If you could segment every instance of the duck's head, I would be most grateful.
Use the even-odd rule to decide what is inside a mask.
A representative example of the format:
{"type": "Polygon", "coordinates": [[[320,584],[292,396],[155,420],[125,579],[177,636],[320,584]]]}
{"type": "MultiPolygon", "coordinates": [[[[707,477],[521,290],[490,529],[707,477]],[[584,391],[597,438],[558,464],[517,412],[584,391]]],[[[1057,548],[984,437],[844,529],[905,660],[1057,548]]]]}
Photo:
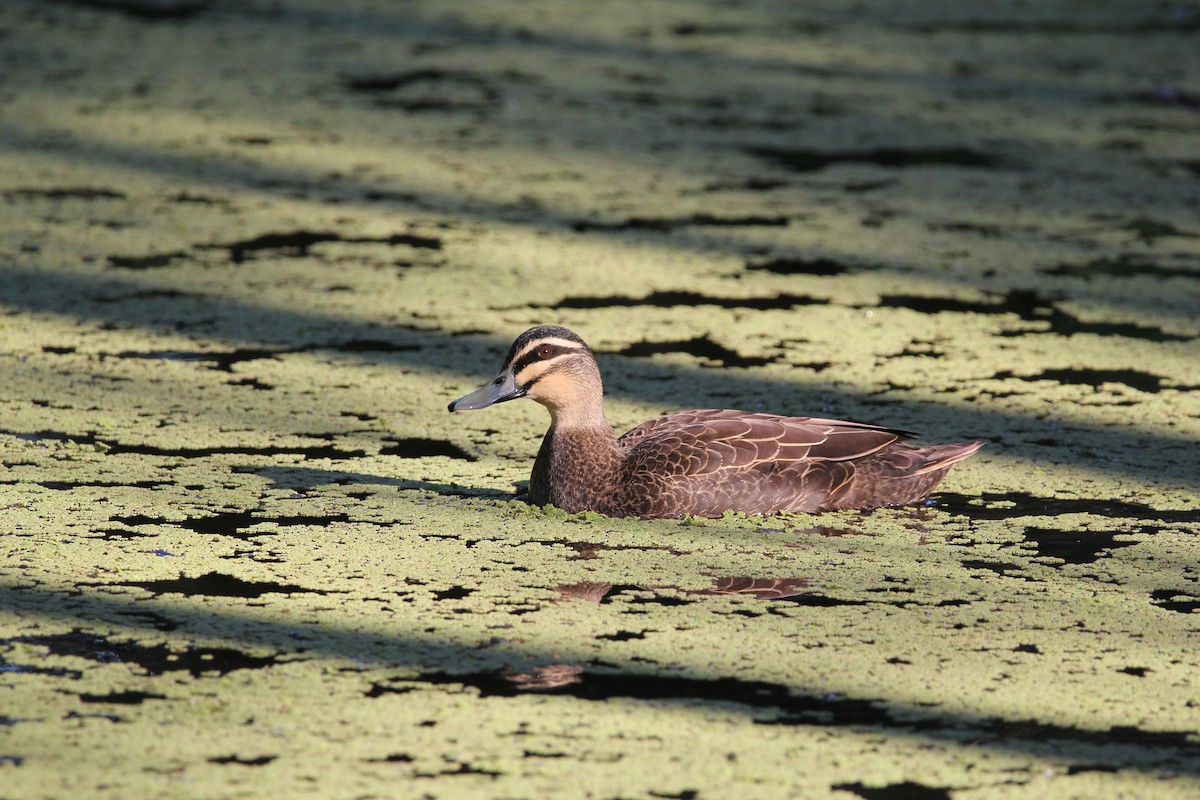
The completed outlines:
{"type": "Polygon", "coordinates": [[[565,410],[598,407],[602,393],[599,371],[593,353],[577,334],[560,326],[539,326],[526,331],[514,341],[499,372],[494,379],[477,390],[450,403],[448,411],[472,410],[527,396],[547,407],[556,418],[565,410]]]}

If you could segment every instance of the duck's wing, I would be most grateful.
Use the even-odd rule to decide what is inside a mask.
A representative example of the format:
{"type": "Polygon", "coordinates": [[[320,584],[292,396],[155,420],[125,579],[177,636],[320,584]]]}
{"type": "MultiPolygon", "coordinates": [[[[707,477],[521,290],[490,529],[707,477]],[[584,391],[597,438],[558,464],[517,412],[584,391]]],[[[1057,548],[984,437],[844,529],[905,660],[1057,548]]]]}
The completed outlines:
{"type": "MultiPolygon", "coordinates": [[[[642,516],[719,515],[725,510],[770,513],[779,510],[810,510],[837,507],[854,493],[855,476],[863,459],[878,453],[890,460],[897,441],[907,437],[907,432],[857,423],[806,417],[787,417],[731,411],[697,410],[668,415],[635,428],[619,440],[627,452],[623,468],[629,510],[642,516]]],[[[913,448],[902,444],[897,455],[903,460],[913,448]]]]}
{"type": "Polygon", "coordinates": [[[762,463],[829,461],[850,461],[870,455],[911,434],[900,430],[858,423],[810,417],[790,417],[726,410],[699,409],[679,412],[652,420],[626,433],[619,441],[640,468],[677,476],[703,475],[725,470],[743,470],[762,463]]]}

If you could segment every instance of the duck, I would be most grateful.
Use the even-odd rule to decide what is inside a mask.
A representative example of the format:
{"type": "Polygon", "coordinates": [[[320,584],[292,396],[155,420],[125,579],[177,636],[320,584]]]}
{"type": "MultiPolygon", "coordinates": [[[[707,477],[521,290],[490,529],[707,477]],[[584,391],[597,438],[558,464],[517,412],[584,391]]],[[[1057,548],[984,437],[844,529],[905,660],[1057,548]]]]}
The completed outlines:
{"type": "Polygon", "coordinates": [[[551,505],[568,513],[593,512],[609,516],[642,518],[719,517],[728,511],[766,515],[782,512],[811,513],[908,505],[924,500],[941,481],[951,466],[974,454],[985,442],[978,440],[918,446],[907,441],[916,435],[899,429],[848,421],[721,409],[682,410],[650,420],[618,437],[604,415],[602,378],[595,354],[578,334],[561,326],[543,325],[524,331],[512,344],[497,375],[479,389],[449,403],[449,412],[481,409],[520,398],[531,399],[548,409],[551,421],[533,465],[528,486],[528,501],[535,506],[551,505]]]}

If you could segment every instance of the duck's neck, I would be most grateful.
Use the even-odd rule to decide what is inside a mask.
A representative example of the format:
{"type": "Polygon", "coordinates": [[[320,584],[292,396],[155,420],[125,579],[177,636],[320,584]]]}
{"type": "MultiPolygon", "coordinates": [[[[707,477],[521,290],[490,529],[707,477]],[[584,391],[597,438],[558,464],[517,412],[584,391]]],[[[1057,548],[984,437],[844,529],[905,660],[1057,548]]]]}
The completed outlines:
{"type": "Polygon", "coordinates": [[[536,505],[550,504],[572,513],[587,510],[606,511],[618,481],[622,457],[612,428],[604,416],[598,402],[593,408],[573,407],[569,410],[551,408],[552,423],[544,438],[532,471],[529,488],[530,501],[536,505]]]}

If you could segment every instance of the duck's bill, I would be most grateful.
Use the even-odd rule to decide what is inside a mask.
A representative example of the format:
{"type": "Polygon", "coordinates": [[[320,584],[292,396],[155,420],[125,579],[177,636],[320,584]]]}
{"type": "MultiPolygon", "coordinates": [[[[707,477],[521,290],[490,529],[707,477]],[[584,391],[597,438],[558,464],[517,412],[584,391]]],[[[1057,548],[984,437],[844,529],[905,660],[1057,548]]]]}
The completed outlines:
{"type": "Polygon", "coordinates": [[[517,385],[514,376],[506,371],[491,382],[471,393],[451,402],[448,406],[449,412],[480,409],[499,403],[523,397],[526,393],[526,389],[517,385]]]}

